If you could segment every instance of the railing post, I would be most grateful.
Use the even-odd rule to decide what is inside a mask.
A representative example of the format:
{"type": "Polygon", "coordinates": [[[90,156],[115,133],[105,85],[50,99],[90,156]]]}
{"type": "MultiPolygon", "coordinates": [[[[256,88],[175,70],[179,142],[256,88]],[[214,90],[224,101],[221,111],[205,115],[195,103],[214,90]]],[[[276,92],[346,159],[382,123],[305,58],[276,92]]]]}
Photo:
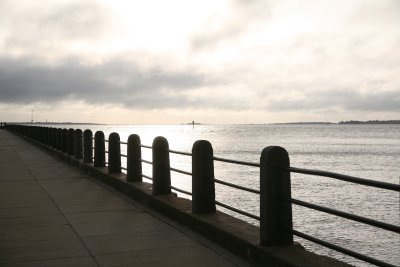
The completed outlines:
{"type": "Polygon", "coordinates": [[[54,149],[57,149],[57,128],[52,128],[51,133],[52,131],[52,145],[54,149]]]}
{"type": "Polygon", "coordinates": [[[83,158],[82,147],[82,130],[78,129],[76,129],[74,133],[74,157],[77,159],[81,159],[83,158]]]}
{"type": "Polygon", "coordinates": [[[260,242],[261,246],[270,246],[293,245],[293,234],[291,233],[292,225],[292,207],[290,202],[291,196],[290,172],[283,169],[290,166],[289,157],[287,152],[284,148],[277,146],[270,146],[263,149],[260,161],[260,242]]]}
{"type": "Polygon", "coordinates": [[[108,173],[121,173],[121,165],[120,138],[118,133],[113,132],[109,135],[108,150],[108,173]]]}
{"type": "Polygon", "coordinates": [[[48,127],[46,127],[46,145],[50,147],[52,146],[52,142],[51,138],[52,128],[48,127]]]}
{"type": "Polygon", "coordinates": [[[73,154],[74,156],[74,129],[70,128],[68,131],[67,144],[67,151],[68,155],[72,156],[73,154]]]}
{"type": "Polygon", "coordinates": [[[95,142],[94,161],[94,167],[105,167],[105,140],[104,133],[101,131],[97,131],[95,134],[95,142]]]}
{"type": "Polygon", "coordinates": [[[152,190],[153,195],[165,195],[171,193],[171,183],[170,168],[169,147],[167,139],[159,136],[154,139],[152,147],[153,171],[152,169],[153,177],[153,192],[152,190]]]}
{"type": "Polygon", "coordinates": [[[58,128],[57,129],[56,142],[56,146],[57,150],[61,151],[62,149],[62,129],[58,128]]]}
{"type": "Polygon", "coordinates": [[[41,140],[40,140],[42,144],[46,145],[47,139],[47,131],[46,127],[40,127],[41,131],[41,140]]]}
{"type": "Polygon", "coordinates": [[[87,163],[92,163],[93,161],[93,142],[92,137],[93,139],[93,134],[91,130],[88,129],[84,131],[83,135],[84,141],[83,139],[84,147],[84,162],[87,163]]]}
{"type": "Polygon", "coordinates": [[[63,153],[67,153],[68,152],[67,148],[68,142],[68,130],[66,129],[62,129],[62,136],[61,140],[62,142],[61,146],[62,144],[61,150],[63,153]]]}
{"type": "Polygon", "coordinates": [[[202,214],[211,213],[216,211],[215,200],[214,166],[213,155],[213,149],[211,143],[205,140],[200,140],[193,143],[192,154],[192,212],[196,214],[202,214]]]}
{"type": "Polygon", "coordinates": [[[128,138],[127,145],[127,181],[130,182],[142,182],[142,165],[141,158],[142,160],[141,153],[141,141],[139,136],[135,134],[131,134],[128,138]]]}

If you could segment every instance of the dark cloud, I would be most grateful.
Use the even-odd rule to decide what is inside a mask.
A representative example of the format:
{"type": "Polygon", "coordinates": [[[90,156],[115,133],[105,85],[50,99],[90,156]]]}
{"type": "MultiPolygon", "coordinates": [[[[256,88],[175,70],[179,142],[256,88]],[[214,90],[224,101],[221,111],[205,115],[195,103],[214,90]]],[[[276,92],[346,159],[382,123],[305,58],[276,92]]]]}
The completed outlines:
{"type": "Polygon", "coordinates": [[[48,103],[54,103],[67,100],[72,101],[82,100],[91,104],[105,103],[132,106],[136,108],[162,108],[192,105],[197,101],[186,97],[186,92],[209,83],[204,76],[193,73],[171,73],[160,70],[155,70],[144,72],[138,69],[135,65],[121,61],[112,61],[96,66],[89,67],[81,65],[76,61],[71,60],[56,67],[41,65],[21,59],[15,60],[2,58],[0,62],[0,103],[28,104],[37,102],[48,103]]]}

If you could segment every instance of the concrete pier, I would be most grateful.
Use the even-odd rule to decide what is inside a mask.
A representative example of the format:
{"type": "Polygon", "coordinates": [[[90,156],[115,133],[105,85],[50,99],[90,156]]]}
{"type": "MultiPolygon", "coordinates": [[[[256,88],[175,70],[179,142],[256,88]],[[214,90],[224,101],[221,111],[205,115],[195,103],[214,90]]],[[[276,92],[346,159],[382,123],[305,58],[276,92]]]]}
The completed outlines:
{"type": "Polygon", "coordinates": [[[161,266],[253,266],[201,236],[153,211],[147,209],[129,198],[98,182],[76,169],[58,160],[32,144],[4,130],[0,130],[0,267],[11,266],[161,266]]]}

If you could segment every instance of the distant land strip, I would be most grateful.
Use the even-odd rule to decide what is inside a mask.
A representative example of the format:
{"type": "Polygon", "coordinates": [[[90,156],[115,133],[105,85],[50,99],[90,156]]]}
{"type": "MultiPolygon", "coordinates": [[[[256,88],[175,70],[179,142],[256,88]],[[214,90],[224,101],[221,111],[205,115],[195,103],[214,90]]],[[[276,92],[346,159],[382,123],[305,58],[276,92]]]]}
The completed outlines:
{"type": "Polygon", "coordinates": [[[348,121],[341,121],[337,123],[331,122],[295,122],[275,123],[271,123],[269,124],[276,125],[289,125],[293,124],[295,125],[302,124],[306,125],[321,124],[346,124],[400,124],[400,120],[374,120],[362,121],[354,120],[350,120],[348,121]]]}
{"type": "Polygon", "coordinates": [[[349,121],[340,121],[339,124],[400,124],[400,120],[373,120],[363,121],[351,120],[349,121]]]}

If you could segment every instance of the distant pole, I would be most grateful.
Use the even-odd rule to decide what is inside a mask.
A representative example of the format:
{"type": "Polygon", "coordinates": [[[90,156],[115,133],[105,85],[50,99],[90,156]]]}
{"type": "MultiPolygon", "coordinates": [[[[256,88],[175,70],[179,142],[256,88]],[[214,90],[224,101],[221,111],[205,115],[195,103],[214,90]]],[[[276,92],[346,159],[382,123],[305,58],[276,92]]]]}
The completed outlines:
{"type": "Polygon", "coordinates": [[[194,129],[195,122],[193,121],[192,121],[193,131],[194,129]]]}

